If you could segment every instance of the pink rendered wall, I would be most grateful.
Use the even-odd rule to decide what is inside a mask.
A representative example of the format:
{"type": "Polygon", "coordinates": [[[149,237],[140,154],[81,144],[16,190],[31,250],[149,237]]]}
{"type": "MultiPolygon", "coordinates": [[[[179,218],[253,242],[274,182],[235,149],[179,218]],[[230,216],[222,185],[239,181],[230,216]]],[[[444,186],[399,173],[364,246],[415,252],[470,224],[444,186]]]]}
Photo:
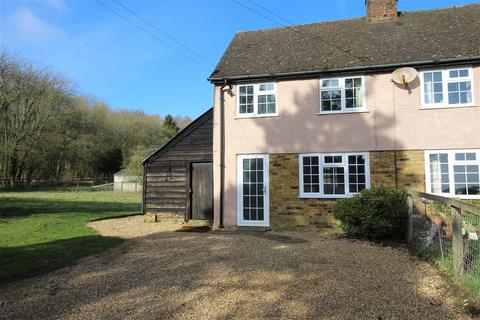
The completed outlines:
{"type": "MultiPolygon", "coordinates": [[[[474,67],[474,107],[439,109],[421,109],[420,86],[418,78],[411,86],[411,92],[390,82],[390,73],[365,76],[366,88],[366,104],[367,112],[344,114],[331,114],[319,115],[319,79],[277,81],[277,117],[236,119],[236,97],[225,94],[225,204],[224,225],[236,225],[236,154],[272,153],[336,152],[351,151],[434,149],[465,148],[480,148],[480,67],[474,67]]],[[[219,87],[215,87],[214,132],[214,184],[215,224],[218,224],[219,214],[220,157],[219,150],[220,143],[219,134],[219,87]]]]}

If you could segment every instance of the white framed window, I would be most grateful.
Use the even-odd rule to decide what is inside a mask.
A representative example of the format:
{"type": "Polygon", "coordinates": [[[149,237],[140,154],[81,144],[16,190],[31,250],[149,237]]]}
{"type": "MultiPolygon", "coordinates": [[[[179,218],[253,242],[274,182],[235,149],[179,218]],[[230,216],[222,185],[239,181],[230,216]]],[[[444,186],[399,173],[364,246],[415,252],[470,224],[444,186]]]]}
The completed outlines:
{"type": "Polygon", "coordinates": [[[343,198],[350,197],[364,189],[370,187],[370,178],[369,157],[369,153],[312,153],[308,154],[299,154],[299,196],[302,198],[343,198]]]}
{"type": "Polygon", "coordinates": [[[462,68],[435,70],[430,70],[422,71],[420,75],[421,83],[421,91],[422,107],[425,108],[447,107],[470,106],[474,105],[473,93],[473,71],[471,67],[464,67],[462,68]]]}
{"type": "Polygon", "coordinates": [[[249,84],[238,85],[237,104],[237,117],[253,117],[272,116],[277,115],[276,83],[270,82],[269,83],[249,84]]]}
{"type": "Polygon", "coordinates": [[[468,149],[466,150],[441,150],[425,151],[426,192],[440,195],[470,199],[480,199],[480,149],[468,149]]]}
{"type": "Polygon", "coordinates": [[[330,113],[353,112],[366,111],[365,100],[365,80],[363,76],[357,76],[355,77],[346,77],[334,78],[320,79],[320,114],[330,113]]]}

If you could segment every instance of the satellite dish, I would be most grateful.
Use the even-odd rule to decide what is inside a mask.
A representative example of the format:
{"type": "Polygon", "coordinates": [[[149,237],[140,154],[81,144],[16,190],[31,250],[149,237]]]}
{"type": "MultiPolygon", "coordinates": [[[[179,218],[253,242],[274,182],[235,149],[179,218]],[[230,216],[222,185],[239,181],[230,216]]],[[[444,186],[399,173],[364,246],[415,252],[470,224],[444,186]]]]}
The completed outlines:
{"type": "Polygon", "coordinates": [[[392,74],[392,78],[391,76],[392,81],[398,84],[409,86],[407,85],[416,79],[418,72],[416,69],[409,67],[404,67],[402,68],[396,69],[392,74]]]}

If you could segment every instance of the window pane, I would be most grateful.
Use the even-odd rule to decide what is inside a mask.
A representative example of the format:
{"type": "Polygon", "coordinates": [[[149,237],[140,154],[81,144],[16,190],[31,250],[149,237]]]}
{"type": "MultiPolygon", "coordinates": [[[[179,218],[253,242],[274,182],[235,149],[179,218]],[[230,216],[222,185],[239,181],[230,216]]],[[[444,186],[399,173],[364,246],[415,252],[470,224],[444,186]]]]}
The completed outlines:
{"type": "Polygon", "coordinates": [[[449,100],[449,104],[458,104],[460,100],[459,93],[450,93],[448,94],[449,100]]]}
{"type": "Polygon", "coordinates": [[[426,104],[433,103],[443,103],[443,93],[442,76],[442,72],[425,72],[424,75],[424,101],[426,104]]]}
{"type": "Polygon", "coordinates": [[[467,193],[467,189],[465,184],[455,184],[455,194],[460,195],[466,195],[467,193]]]}
{"type": "Polygon", "coordinates": [[[330,111],[341,110],[341,91],[339,90],[322,90],[321,93],[321,111],[330,111]]]}
{"type": "Polygon", "coordinates": [[[449,75],[451,78],[458,77],[458,70],[451,70],[449,73],[449,75]]]}
{"type": "Polygon", "coordinates": [[[476,154],[474,153],[466,153],[465,155],[465,159],[470,161],[475,160],[476,160],[476,154]]]}
{"type": "Polygon", "coordinates": [[[468,77],[469,75],[468,69],[462,69],[460,70],[459,71],[459,76],[462,77],[468,77]]]}
{"type": "Polygon", "coordinates": [[[306,156],[302,158],[303,160],[303,193],[319,193],[319,175],[318,156],[312,156],[310,157],[306,156]]]}
{"type": "Polygon", "coordinates": [[[438,93],[434,94],[434,103],[443,103],[443,94],[436,94],[438,93]]]}
{"type": "Polygon", "coordinates": [[[449,82],[448,87],[449,92],[456,91],[460,90],[459,89],[459,84],[457,83],[450,83],[449,82]]]}
{"type": "Polygon", "coordinates": [[[329,79],[327,80],[322,80],[322,87],[338,87],[340,82],[339,83],[339,79],[329,79]]]}
{"type": "Polygon", "coordinates": [[[276,113],[276,107],[275,103],[268,103],[267,108],[267,113],[272,114],[276,113]]]}
{"type": "Polygon", "coordinates": [[[348,156],[349,174],[349,193],[357,193],[366,188],[366,181],[364,173],[365,171],[365,160],[363,155],[358,155],[354,156],[348,156]]]}
{"type": "Polygon", "coordinates": [[[345,79],[345,86],[346,108],[358,108],[362,107],[362,83],[361,78],[348,78],[350,79],[345,79]]]}
{"type": "Polygon", "coordinates": [[[455,160],[457,161],[461,161],[465,160],[465,153],[455,153],[455,160]]]}
{"type": "Polygon", "coordinates": [[[344,171],[344,167],[323,167],[324,189],[324,194],[345,194],[344,171]]]}
{"type": "Polygon", "coordinates": [[[429,154],[430,166],[430,178],[431,182],[430,185],[432,193],[442,193],[446,192],[449,193],[449,186],[444,184],[447,182],[448,184],[448,172],[449,174],[448,165],[448,154],[444,153],[440,154],[429,154]]]}
{"type": "Polygon", "coordinates": [[[253,113],[253,85],[245,85],[239,87],[239,112],[240,114],[253,113]]]}
{"type": "Polygon", "coordinates": [[[462,81],[460,82],[452,82],[448,84],[449,102],[449,104],[456,104],[463,103],[461,104],[471,103],[472,99],[471,98],[471,82],[469,81],[462,81]]]}
{"type": "Polygon", "coordinates": [[[266,104],[259,103],[258,108],[258,114],[265,114],[267,113],[266,104]]]}
{"type": "Polygon", "coordinates": [[[467,103],[471,103],[472,101],[471,97],[471,93],[469,92],[460,92],[460,102],[464,104],[467,103]]]}
{"type": "Polygon", "coordinates": [[[471,89],[471,83],[467,81],[463,82],[459,82],[459,89],[462,91],[466,91],[471,89]]]}
{"type": "Polygon", "coordinates": [[[455,165],[454,170],[455,194],[464,195],[475,195],[479,194],[479,165],[455,165]]]}

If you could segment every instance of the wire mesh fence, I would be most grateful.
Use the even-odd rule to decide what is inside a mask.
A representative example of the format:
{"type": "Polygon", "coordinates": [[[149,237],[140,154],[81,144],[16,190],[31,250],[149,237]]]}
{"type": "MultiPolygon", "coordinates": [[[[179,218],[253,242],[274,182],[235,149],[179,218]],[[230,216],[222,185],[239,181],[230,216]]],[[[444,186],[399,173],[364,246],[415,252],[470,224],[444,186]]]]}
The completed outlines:
{"type": "Polygon", "coordinates": [[[480,208],[456,200],[419,193],[415,194],[410,193],[411,200],[410,240],[420,254],[436,262],[445,272],[449,276],[467,289],[478,298],[480,298],[480,208]]]}

